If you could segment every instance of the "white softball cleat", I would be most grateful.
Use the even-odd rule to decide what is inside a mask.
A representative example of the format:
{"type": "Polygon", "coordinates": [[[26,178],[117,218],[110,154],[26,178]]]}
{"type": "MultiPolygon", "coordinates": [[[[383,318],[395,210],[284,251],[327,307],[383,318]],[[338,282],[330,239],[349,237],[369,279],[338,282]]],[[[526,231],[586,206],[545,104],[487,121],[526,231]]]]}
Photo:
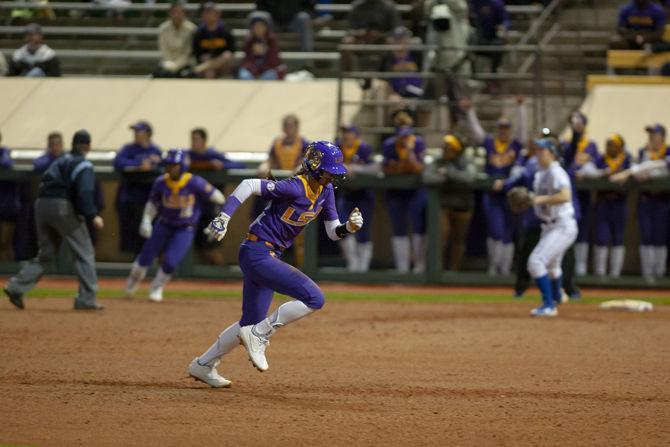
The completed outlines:
{"type": "Polygon", "coordinates": [[[134,297],[134,296],[138,289],[140,284],[140,281],[135,278],[131,277],[128,277],[126,287],[125,289],[126,297],[130,298],[134,297]]]}
{"type": "Polygon", "coordinates": [[[163,299],[163,288],[158,288],[156,289],[150,289],[149,294],[148,296],[151,301],[156,302],[161,302],[163,299]]]}
{"type": "Polygon", "coordinates": [[[249,325],[240,328],[239,335],[240,342],[245,348],[248,354],[249,359],[256,368],[261,372],[266,371],[269,367],[268,363],[265,356],[265,350],[270,341],[265,337],[257,335],[253,330],[253,325],[249,325]]]}
{"type": "Polygon", "coordinates": [[[554,317],[558,316],[558,312],[556,308],[557,307],[553,307],[541,306],[539,307],[534,309],[530,311],[531,316],[540,317],[554,317]]]}
{"type": "Polygon", "coordinates": [[[216,369],[216,365],[211,367],[198,364],[198,359],[197,357],[189,364],[188,371],[190,376],[209,385],[214,388],[225,388],[231,386],[232,382],[220,375],[216,369]]]}

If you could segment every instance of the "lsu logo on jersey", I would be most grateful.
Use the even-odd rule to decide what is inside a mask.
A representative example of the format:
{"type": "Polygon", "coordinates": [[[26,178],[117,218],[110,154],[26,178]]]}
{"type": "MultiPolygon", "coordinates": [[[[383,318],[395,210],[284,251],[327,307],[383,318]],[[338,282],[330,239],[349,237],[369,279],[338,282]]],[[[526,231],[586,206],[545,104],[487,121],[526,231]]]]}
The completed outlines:
{"type": "Polygon", "coordinates": [[[288,207],[284,213],[282,214],[281,219],[284,222],[294,226],[304,226],[316,218],[322,209],[320,206],[316,211],[306,211],[302,213],[296,219],[292,218],[297,214],[296,210],[292,207],[288,207]]]}

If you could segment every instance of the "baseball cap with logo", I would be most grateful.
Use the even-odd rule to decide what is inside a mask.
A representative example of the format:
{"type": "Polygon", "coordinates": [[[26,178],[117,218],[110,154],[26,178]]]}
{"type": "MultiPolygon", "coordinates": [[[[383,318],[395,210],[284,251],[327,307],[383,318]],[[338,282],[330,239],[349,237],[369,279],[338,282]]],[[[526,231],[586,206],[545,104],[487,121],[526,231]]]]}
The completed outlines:
{"type": "Polygon", "coordinates": [[[655,123],[653,124],[645,127],[645,131],[646,131],[650,133],[659,133],[663,135],[664,137],[666,134],[666,127],[659,123],[655,123]]]}
{"type": "Polygon", "coordinates": [[[131,125],[129,128],[136,131],[140,131],[142,130],[146,131],[150,134],[152,133],[152,129],[151,125],[147,122],[145,121],[139,121],[136,123],[131,125]]]}
{"type": "Polygon", "coordinates": [[[506,117],[502,117],[498,119],[496,123],[498,127],[511,127],[512,125],[511,121],[507,118],[506,117]]]}

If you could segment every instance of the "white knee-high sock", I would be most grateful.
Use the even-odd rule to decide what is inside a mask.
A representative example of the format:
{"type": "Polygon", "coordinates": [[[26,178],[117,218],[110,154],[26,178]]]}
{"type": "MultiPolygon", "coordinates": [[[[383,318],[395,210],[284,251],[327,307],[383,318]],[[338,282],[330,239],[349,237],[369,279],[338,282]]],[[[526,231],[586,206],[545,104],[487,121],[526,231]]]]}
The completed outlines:
{"type": "Polygon", "coordinates": [[[369,271],[371,261],[373,253],[373,246],[371,241],[363,242],[364,243],[358,242],[357,245],[357,255],[359,263],[358,267],[360,272],[365,272],[369,271]]]}
{"type": "Polygon", "coordinates": [[[487,244],[490,250],[489,253],[489,266],[488,271],[489,275],[496,275],[500,272],[504,256],[505,247],[504,246],[505,244],[501,241],[491,239],[491,242],[487,244]]]}
{"type": "Polygon", "coordinates": [[[608,246],[602,246],[596,245],[594,248],[594,257],[593,255],[594,271],[595,275],[601,277],[605,277],[606,273],[608,250],[608,246]]]}
{"type": "Polygon", "coordinates": [[[217,339],[209,348],[205,353],[198,357],[198,363],[202,365],[213,366],[222,357],[234,349],[240,343],[238,338],[240,327],[238,322],[236,322],[221,332],[221,333],[217,339]]]}
{"type": "Polygon", "coordinates": [[[666,272],[667,260],[667,247],[665,246],[660,247],[658,246],[654,248],[655,255],[654,258],[654,273],[656,277],[664,277],[666,272]]]}
{"type": "Polygon", "coordinates": [[[171,279],[172,275],[166,273],[160,268],[150,286],[150,290],[155,290],[162,289],[171,279]]]}
{"type": "Polygon", "coordinates": [[[499,265],[498,267],[501,274],[506,275],[510,274],[513,261],[514,253],[514,244],[510,243],[506,243],[500,242],[500,254],[499,265]]]}
{"type": "Polygon", "coordinates": [[[641,273],[644,278],[653,278],[654,274],[653,246],[642,245],[639,247],[640,261],[641,273]]]}
{"type": "Polygon", "coordinates": [[[426,239],[425,235],[413,234],[412,237],[412,249],[414,264],[413,273],[422,273],[426,271],[426,239]]]}
{"type": "Polygon", "coordinates": [[[410,242],[409,237],[405,236],[393,236],[391,239],[392,245],[392,249],[396,268],[399,272],[404,273],[409,272],[411,255],[410,250],[410,242]]]}
{"type": "Polygon", "coordinates": [[[356,250],[356,238],[352,235],[348,235],[339,241],[340,248],[346,261],[348,271],[356,271],[358,262],[356,250]]]}
{"type": "Polygon", "coordinates": [[[293,300],[280,305],[270,316],[255,325],[253,329],[257,333],[269,337],[274,333],[276,329],[290,323],[302,318],[315,311],[311,308],[310,308],[302,302],[298,300],[293,300]]]}
{"type": "Polygon", "coordinates": [[[620,277],[624,261],[625,255],[625,246],[613,246],[610,251],[610,276],[614,278],[620,277]]]}
{"type": "Polygon", "coordinates": [[[134,294],[139,286],[139,285],[146,275],[147,267],[142,267],[135,261],[132,266],[129,275],[127,279],[126,288],[126,292],[130,295],[134,294]]]}
{"type": "Polygon", "coordinates": [[[583,242],[575,244],[575,272],[577,276],[585,276],[587,273],[588,247],[588,243],[583,242]]]}

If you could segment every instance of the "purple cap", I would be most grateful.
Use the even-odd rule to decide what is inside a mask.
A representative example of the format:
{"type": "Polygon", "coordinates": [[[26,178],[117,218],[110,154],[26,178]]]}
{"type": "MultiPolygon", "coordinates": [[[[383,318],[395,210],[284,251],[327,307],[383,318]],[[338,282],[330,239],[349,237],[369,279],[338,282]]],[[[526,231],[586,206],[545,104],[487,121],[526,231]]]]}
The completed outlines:
{"type": "Polygon", "coordinates": [[[407,136],[414,135],[414,129],[410,126],[402,126],[397,129],[396,134],[399,137],[403,137],[407,136]]]}
{"type": "Polygon", "coordinates": [[[341,131],[346,132],[352,132],[358,135],[359,133],[359,132],[356,126],[352,125],[341,125],[340,128],[341,131]]]}
{"type": "Polygon", "coordinates": [[[650,133],[659,133],[663,135],[664,137],[666,134],[666,127],[659,123],[653,123],[655,124],[651,125],[645,127],[645,131],[646,131],[650,133]]]}
{"type": "Polygon", "coordinates": [[[130,126],[129,128],[136,131],[140,131],[142,130],[146,131],[151,134],[152,132],[152,128],[150,124],[148,122],[144,121],[138,121],[138,122],[130,126]]]}

